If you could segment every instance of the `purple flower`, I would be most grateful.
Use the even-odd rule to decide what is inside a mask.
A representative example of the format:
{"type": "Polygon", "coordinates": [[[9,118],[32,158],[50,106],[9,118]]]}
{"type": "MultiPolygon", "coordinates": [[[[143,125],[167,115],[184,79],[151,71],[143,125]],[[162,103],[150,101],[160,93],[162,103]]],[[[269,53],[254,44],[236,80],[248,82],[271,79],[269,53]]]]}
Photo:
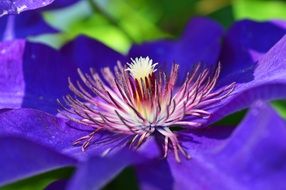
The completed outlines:
{"type": "MultiPolygon", "coordinates": [[[[193,159],[189,160],[181,159],[182,163],[178,164],[172,155],[163,160],[158,160],[162,155],[162,144],[156,134],[146,140],[136,152],[125,150],[125,139],[120,135],[106,131],[94,134],[94,140],[85,152],[81,152],[81,147],[71,145],[75,140],[91,133],[93,128],[53,116],[43,112],[29,109],[4,110],[0,115],[0,146],[3,153],[0,157],[2,163],[6,163],[0,177],[0,185],[49,170],[70,165],[75,165],[79,168],[68,184],[68,189],[79,189],[100,188],[118,173],[127,165],[134,165],[141,187],[145,189],[166,187],[165,189],[208,188],[225,189],[234,188],[241,189],[252,186],[257,189],[270,188],[273,181],[280,189],[285,188],[283,181],[285,174],[285,147],[283,141],[285,130],[284,123],[269,106],[258,102],[238,127],[233,132],[234,126],[227,127],[219,126],[207,127],[206,121],[200,121],[201,127],[194,129],[182,130],[176,132],[180,145],[189,152],[193,159]],[[116,147],[116,151],[105,158],[99,156],[111,147],[116,147]],[[264,150],[270,151],[266,157],[264,150]],[[36,160],[32,154],[37,154],[36,160]]],[[[70,92],[66,83],[68,76],[75,81],[79,79],[76,70],[78,66],[85,74],[91,66],[97,71],[106,66],[112,67],[117,60],[126,63],[129,57],[149,56],[156,62],[160,63],[158,70],[170,72],[172,60],[180,65],[180,73],[177,78],[177,84],[183,85],[186,74],[199,61],[210,72],[221,59],[221,73],[212,92],[223,89],[235,81],[236,86],[233,92],[207,111],[208,120],[209,124],[231,113],[249,106],[258,99],[265,100],[286,97],[285,84],[285,73],[286,67],[284,54],[286,47],[285,24],[281,22],[257,23],[249,21],[238,22],[225,34],[217,24],[205,19],[195,19],[188,26],[182,37],[178,41],[167,40],[152,42],[141,45],[135,45],[130,51],[128,56],[124,56],[95,41],[82,37],[78,38],[57,51],[40,44],[35,44],[19,40],[0,43],[0,65],[2,72],[0,78],[0,104],[2,108],[10,108],[29,107],[55,114],[58,107],[55,100],[70,92]],[[223,45],[220,43],[224,34],[223,45]]],[[[132,66],[128,69],[132,72],[132,66]]]]}

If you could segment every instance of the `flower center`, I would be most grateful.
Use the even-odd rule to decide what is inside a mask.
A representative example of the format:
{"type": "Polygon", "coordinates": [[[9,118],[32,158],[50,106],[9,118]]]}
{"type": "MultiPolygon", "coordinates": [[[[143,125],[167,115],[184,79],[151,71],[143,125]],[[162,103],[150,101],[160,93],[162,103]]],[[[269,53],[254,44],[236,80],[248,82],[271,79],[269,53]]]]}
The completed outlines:
{"type": "Polygon", "coordinates": [[[95,133],[100,130],[104,130],[119,135],[127,136],[129,146],[137,149],[146,139],[156,131],[164,137],[164,157],[166,157],[169,149],[173,150],[176,160],[180,162],[179,152],[189,159],[189,156],[182,147],[176,134],[171,130],[173,126],[179,125],[183,128],[196,128],[202,125],[202,120],[206,120],[210,115],[209,110],[232,92],[235,84],[233,83],[217,90],[214,90],[220,71],[220,64],[212,75],[208,69],[202,69],[199,64],[195,66],[192,72],[188,73],[184,83],[179,87],[175,87],[179,68],[178,64],[174,64],[168,77],[164,72],[155,73],[157,63],[154,63],[149,57],[132,59],[132,63],[127,63],[127,67],[123,67],[119,62],[113,72],[108,68],[101,69],[104,80],[92,68],[89,74],[84,74],[78,70],[82,83],[78,82],[76,86],[69,80],[69,86],[71,90],[76,96],[72,96],[68,95],[63,98],[67,107],[61,104],[65,112],[61,112],[67,117],[72,120],[90,127],[93,131],[88,135],[77,140],[74,144],[81,144],[83,151],[89,146],[95,137],[95,133]]]}
{"type": "Polygon", "coordinates": [[[127,63],[128,67],[125,71],[129,71],[129,74],[132,76],[131,85],[132,92],[134,105],[136,110],[150,123],[152,123],[155,117],[155,114],[153,110],[154,108],[153,100],[155,93],[155,84],[156,80],[154,74],[156,70],[155,67],[158,63],[153,63],[153,61],[147,57],[145,58],[142,57],[133,59],[131,63],[127,63]]]}

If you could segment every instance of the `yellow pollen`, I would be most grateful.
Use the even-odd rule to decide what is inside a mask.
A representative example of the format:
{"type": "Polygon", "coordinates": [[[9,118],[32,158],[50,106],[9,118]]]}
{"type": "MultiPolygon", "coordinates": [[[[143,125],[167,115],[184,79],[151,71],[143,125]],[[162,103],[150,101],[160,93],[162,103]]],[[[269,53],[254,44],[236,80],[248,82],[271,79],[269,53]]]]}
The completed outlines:
{"type": "Polygon", "coordinates": [[[128,67],[126,70],[127,71],[129,71],[131,76],[135,79],[137,79],[137,80],[141,78],[143,79],[146,77],[147,77],[156,71],[155,66],[159,63],[153,63],[153,60],[148,57],[144,58],[142,57],[138,57],[140,58],[131,59],[132,62],[131,63],[127,63],[128,67]]]}

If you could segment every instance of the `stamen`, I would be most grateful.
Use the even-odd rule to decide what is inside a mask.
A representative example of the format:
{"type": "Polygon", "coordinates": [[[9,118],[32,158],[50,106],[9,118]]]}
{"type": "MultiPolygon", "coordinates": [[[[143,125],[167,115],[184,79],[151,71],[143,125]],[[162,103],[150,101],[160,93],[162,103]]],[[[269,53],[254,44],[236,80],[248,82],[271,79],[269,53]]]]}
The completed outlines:
{"type": "Polygon", "coordinates": [[[135,79],[137,79],[137,80],[141,78],[143,79],[156,71],[156,69],[155,68],[158,63],[153,64],[153,60],[148,57],[145,58],[141,57],[139,58],[131,59],[132,61],[131,63],[127,63],[128,67],[126,70],[126,71],[130,71],[131,76],[135,79]]]}
{"type": "MultiPolygon", "coordinates": [[[[220,73],[221,67],[219,63],[212,77],[208,69],[202,69],[199,64],[195,66],[192,72],[188,73],[186,78],[181,87],[177,88],[175,86],[179,70],[179,64],[173,64],[169,77],[163,72],[156,73],[156,67],[158,63],[154,63],[149,57],[144,58],[140,57],[131,60],[131,63],[127,63],[127,67],[123,67],[119,61],[114,68],[114,73],[108,68],[102,68],[103,81],[98,73],[91,69],[89,74],[78,70],[81,81],[77,81],[74,86],[70,78],[68,81],[70,89],[75,96],[67,95],[63,98],[64,104],[59,101],[58,102],[63,109],[62,114],[71,120],[90,127],[91,133],[76,140],[73,145],[81,145],[84,152],[90,145],[98,140],[94,135],[99,131],[107,131],[120,136],[115,138],[112,135],[106,143],[110,143],[124,137],[122,146],[129,145],[130,148],[138,149],[146,140],[150,135],[154,135],[155,130],[164,137],[163,157],[167,157],[169,149],[173,151],[176,161],[180,162],[180,155],[184,155],[188,160],[190,157],[182,146],[175,132],[171,131],[174,125],[178,125],[184,128],[199,128],[203,123],[193,119],[200,119],[205,120],[209,118],[211,114],[209,110],[218,104],[222,100],[230,95],[235,87],[235,82],[218,90],[214,90],[216,84],[220,73]]],[[[107,154],[114,148],[110,147],[102,155],[107,154]]]]}

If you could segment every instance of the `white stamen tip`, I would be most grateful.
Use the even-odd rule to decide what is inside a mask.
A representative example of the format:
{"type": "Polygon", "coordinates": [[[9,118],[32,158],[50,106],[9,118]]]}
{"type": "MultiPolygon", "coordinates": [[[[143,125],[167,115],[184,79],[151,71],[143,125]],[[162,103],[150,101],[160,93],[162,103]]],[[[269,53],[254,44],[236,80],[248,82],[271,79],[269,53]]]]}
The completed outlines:
{"type": "Polygon", "coordinates": [[[153,63],[153,60],[151,59],[147,56],[148,57],[141,57],[133,59],[130,60],[132,61],[131,63],[127,63],[128,67],[126,70],[127,71],[129,71],[131,75],[134,79],[138,79],[142,78],[143,79],[156,71],[156,69],[155,68],[158,63],[153,63]]]}

